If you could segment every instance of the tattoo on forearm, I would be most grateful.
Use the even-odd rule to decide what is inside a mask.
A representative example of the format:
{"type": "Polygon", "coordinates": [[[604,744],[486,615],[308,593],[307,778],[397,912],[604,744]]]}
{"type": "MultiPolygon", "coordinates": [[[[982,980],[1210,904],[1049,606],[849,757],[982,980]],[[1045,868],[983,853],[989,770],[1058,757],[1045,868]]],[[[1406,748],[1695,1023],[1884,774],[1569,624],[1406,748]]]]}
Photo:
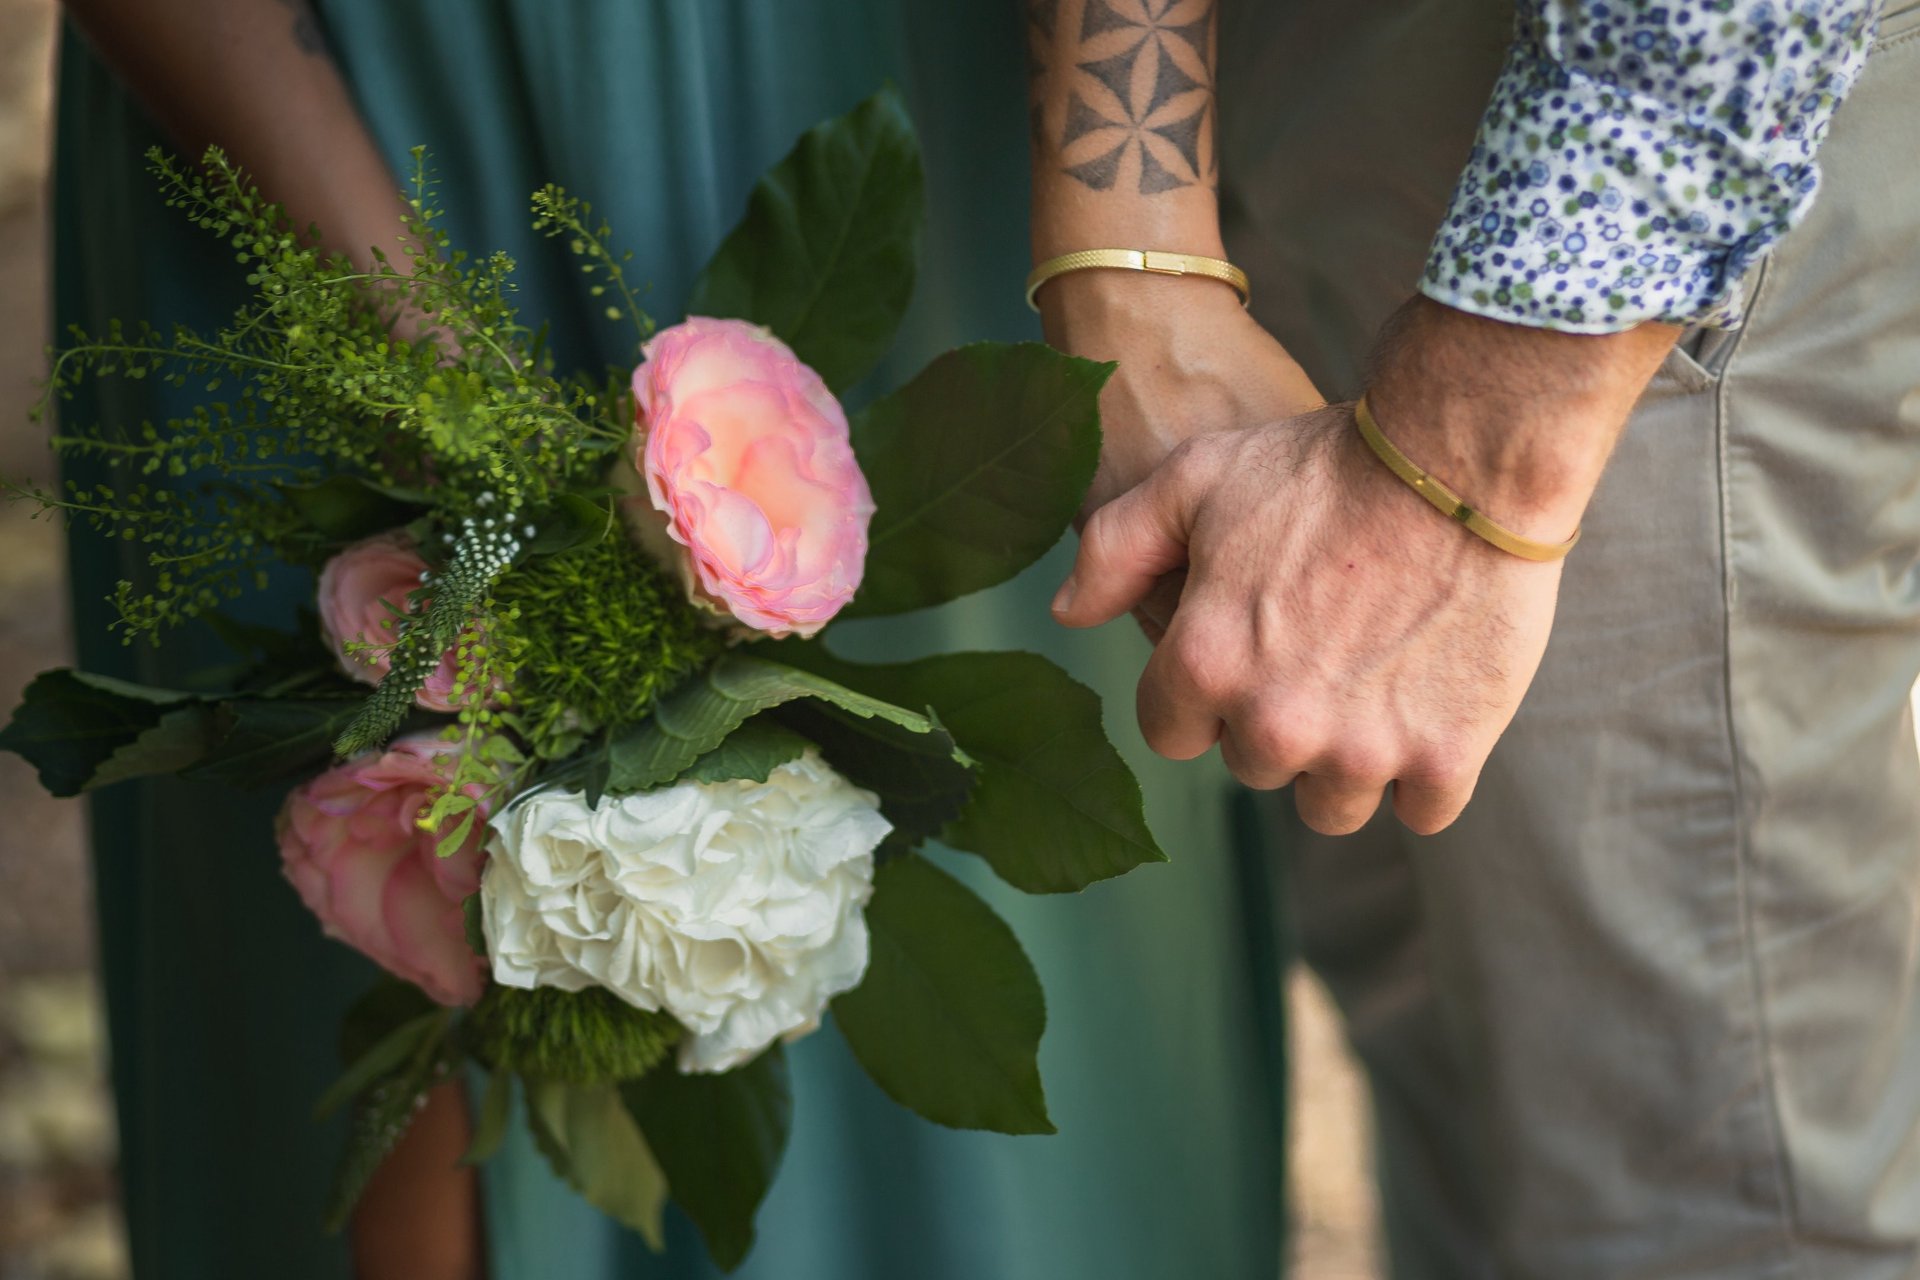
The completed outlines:
{"type": "Polygon", "coordinates": [[[1103,191],[1129,187],[1150,195],[1215,181],[1214,132],[1214,33],[1216,0],[1028,0],[1032,129],[1035,155],[1093,189],[1103,191]]]}
{"type": "Polygon", "coordinates": [[[279,0],[294,15],[290,31],[295,44],[302,52],[311,56],[322,56],[327,52],[324,38],[317,19],[308,0],[279,0]]]}

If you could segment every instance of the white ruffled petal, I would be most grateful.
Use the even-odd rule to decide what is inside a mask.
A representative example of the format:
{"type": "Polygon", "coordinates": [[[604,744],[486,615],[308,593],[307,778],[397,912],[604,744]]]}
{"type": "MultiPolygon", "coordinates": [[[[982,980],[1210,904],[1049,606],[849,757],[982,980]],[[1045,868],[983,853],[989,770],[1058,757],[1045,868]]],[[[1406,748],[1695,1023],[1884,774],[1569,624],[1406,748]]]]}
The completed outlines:
{"type": "Polygon", "coordinates": [[[579,793],[539,792],[494,818],[490,861],[481,885],[483,918],[495,979],[511,987],[606,988],[639,1009],[665,1009],[693,1033],[682,1043],[682,1071],[724,1071],[744,1063],[778,1040],[790,1040],[817,1028],[827,1003],[863,978],[870,944],[862,910],[872,893],[873,852],[891,829],[872,794],[853,787],[812,750],[774,770],[766,782],[685,783],[587,806],[579,793]]]}

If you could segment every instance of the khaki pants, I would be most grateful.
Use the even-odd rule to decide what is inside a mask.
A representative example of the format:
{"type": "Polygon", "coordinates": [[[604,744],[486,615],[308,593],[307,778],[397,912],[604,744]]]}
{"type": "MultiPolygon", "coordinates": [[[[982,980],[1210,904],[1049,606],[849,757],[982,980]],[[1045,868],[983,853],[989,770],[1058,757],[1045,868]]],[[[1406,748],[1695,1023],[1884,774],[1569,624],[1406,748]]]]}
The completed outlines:
{"type": "MultiPolygon", "coordinates": [[[[1461,821],[1437,838],[1410,837],[1384,813],[1360,835],[1332,841],[1299,830],[1284,798],[1268,810],[1288,856],[1301,950],[1334,990],[1373,1081],[1395,1276],[1426,1278],[1904,1277],[1920,1274],[1920,771],[1908,694],[1920,672],[1920,3],[1892,0],[1873,57],[1823,149],[1824,189],[1810,216],[1756,272],[1749,323],[1738,332],[1689,335],[1645,394],[1592,505],[1543,667],[1461,821]]],[[[1261,314],[1332,395],[1350,393],[1371,330],[1412,288],[1506,42],[1510,9],[1498,0],[1234,0],[1222,42],[1223,194],[1231,250],[1252,272],[1261,314]]]]}

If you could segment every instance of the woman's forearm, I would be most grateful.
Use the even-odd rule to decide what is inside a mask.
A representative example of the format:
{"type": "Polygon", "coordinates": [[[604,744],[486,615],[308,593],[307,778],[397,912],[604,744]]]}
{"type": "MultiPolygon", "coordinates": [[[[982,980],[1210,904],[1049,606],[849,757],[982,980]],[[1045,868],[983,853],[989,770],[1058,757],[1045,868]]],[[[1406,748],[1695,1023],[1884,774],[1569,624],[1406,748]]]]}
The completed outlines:
{"type": "Polygon", "coordinates": [[[296,226],[319,225],[327,243],[366,267],[373,245],[398,259],[402,207],[394,180],[364,127],[305,0],[65,0],[68,11],[102,57],[191,158],[216,144],[252,175],[264,193],[286,206],[296,226]]]}
{"type": "MultiPolygon", "coordinates": [[[[248,172],[266,196],[285,205],[296,226],[318,225],[327,244],[366,269],[374,246],[402,264],[404,205],[303,0],[66,0],[68,10],[90,42],[182,149],[196,159],[207,145],[217,145],[248,172]]],[[[476,1173],[458,1163],[470,1136],[462,1090],[456,1081],[439,1087],[363,1197],[351,1233],[355,1270],[364,1280],[469,1280],[483,1273],[476,1173]]]]}
{"type": "Polygon", "coordinates": [[[1032,70],[1033,241],[1036,260],[1079,249],[1121,247],[1221,256],[1217,206],[1215,64],[1217,0],[1173,0],[1156,19],[1142,0],[1027,0],[1032,70]]]}

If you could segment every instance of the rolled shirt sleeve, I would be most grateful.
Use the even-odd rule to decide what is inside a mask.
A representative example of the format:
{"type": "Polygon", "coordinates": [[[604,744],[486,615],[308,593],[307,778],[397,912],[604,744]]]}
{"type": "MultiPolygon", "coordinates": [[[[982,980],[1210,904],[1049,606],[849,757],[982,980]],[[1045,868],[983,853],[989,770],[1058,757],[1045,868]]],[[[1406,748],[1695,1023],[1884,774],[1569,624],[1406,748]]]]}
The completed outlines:
{"type": "Polygon", "coordinates": [[[1834,111],[1864,66],[1881,2],[1868,0],[1519,0],[1514,44],[1482,120],[1469,161],[1431,250],[1421,289],[1437,301],[1492,318],[1572,332],[1617,332],[1644,321],[1735,326],[1741,315],[1740,284],[1749,267],[1804,215],[1819,186],[1816,153],[1834,111]]]}

